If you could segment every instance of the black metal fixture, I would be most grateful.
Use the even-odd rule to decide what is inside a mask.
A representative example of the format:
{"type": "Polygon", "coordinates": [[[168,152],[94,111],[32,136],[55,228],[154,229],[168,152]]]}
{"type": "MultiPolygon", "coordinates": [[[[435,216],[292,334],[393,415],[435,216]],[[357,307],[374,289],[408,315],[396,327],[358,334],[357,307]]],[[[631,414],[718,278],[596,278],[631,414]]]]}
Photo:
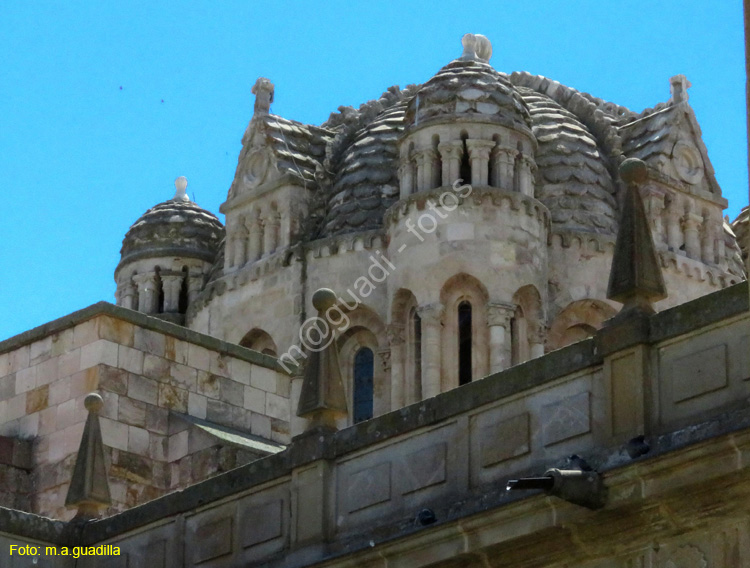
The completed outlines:
{"type": "Polygon", "coordinates": [[[594,471],[584,471],[580,469],[557,469],[553,468],[546,471],[543,476],[508,480],[506,490],[542,490],[549,495],[555,496],[572,503],[591,509],[599,509],[605,505],[606,489],[598,472],[594,471]]]}
{"type": "Polygon", "coordinates": [[[435,523],[437,519],[434,511],[428,508],[420,510],[416,518],[416,523],[422,526],[426,526],[435,523]]]}

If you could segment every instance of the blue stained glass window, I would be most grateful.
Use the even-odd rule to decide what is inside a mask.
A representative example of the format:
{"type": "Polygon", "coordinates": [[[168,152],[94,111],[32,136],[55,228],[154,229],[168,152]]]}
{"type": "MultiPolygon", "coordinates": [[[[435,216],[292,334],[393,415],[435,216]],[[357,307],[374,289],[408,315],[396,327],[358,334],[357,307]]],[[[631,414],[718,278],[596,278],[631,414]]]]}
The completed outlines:
{"type": "Polygon", "coordinates": [[[373,392],[374,358],[373,352],[371,349],[364,347],[357,352],[354,359],[354,389],[353,404],[354,408],[353,417],[355,423],[370,419],[373,415],[373,392]]]}

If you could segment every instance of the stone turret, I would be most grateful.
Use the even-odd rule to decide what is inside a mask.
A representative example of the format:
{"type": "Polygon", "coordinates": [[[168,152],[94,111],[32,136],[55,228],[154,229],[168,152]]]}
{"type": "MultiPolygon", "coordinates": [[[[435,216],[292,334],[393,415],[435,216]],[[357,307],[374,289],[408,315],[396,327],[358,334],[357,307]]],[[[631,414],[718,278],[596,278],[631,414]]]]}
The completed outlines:
{"type": "Polygon", "coordinates": [[[151,208],[133,224],[124,238],[121,253],[121,259],[115,271],[117,304],[122,306],[177,323],[182,323],[189,304],[202,288],[208,273],[217,255],[219,245],[224,233],[223,226],[217,217],[192,202],[186,193],[187,180],[184,176],[175,180],[176,193],[173,198],[151,208]]]}

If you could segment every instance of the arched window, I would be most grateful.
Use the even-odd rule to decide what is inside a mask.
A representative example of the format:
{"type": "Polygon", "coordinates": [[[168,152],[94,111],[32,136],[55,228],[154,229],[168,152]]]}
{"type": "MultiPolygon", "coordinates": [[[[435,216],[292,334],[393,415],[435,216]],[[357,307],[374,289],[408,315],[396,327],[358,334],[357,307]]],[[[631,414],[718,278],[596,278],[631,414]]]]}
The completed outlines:
{"type": "Polygon", "coordinates": [[[411,357],[413,364],[412,373],[414,387],[413,400],[416,401],[421,400],[421,379],[422,375],[421,352],[422,333],[421,318],[417,312],[416,307],[411,310],[411,316],[410,320],[411,326],[410,343],[411,357]]]}
{"type": "Polygon", "coordinates": [[[458,341],[459,373],[459,385],[463,385],[471,382],[472,378],[472,308],[470,302],[464,301],[458,305],[458,341]]]}
{"type": "Polygon", "coordinates": [[[249,332],[241,339],[239,343],[241,346],[249,348],[271,356],[276,357],[278,352],[275,343],[270,335],[261,329],[255,328],[249,332]]]}
{"type": "Polygon", "coordinates": [[[373,389],[374,367],[374,355],[372,350],[366,347],[359,349],[355,356],[353,374],[354,381],[353,404],[353,421],[356,423],[370,419],[373,415],[373,389]]]}
{"type": "Polygon", "coordinates": [[[471,166],[469,154],[466,142],[468,135],[465,131],[461,133],[461,139],[463,143],[463,149],[460,166],[460,176],[464,183],[471,183],[471,166]]]}
{"type": "Polygon", "coordinates": [[[164,294],[164,290],[160,274],[160,267],[156,265],[155,269],[156,275],[156,280],[155,284],[157,291],[157,302],[156,313],[164,313],[164,307],[165,301],[164,294]]]}
{"type": "Polygon", "coordinates": [[[180,291],[178,303],[178,310],[180,314],[186,314],[188,307],[188,278],[189,278],[187,266],[182,266],[182,272],[183,276],[180,291]]]}
{"type": "Polygon", "coordinates": [[[445,307],[444,325],[440,338],[442,348],[441,367],[441,390],[445,391],[463,385],[487,375],[489,371],[489,332],[486,307],[488,302],[487,292],[483,285],[473,276],[460,272],[446,281],[440,294],[440,301],[445,307]]]}

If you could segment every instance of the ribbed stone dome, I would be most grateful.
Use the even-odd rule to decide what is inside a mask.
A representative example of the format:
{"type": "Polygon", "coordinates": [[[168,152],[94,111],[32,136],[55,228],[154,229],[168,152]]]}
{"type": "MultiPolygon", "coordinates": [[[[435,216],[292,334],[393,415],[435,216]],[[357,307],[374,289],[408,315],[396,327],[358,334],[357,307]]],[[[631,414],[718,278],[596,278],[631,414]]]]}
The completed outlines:
{"type": "Polygon", "coordinates": [[[183,187],[174,198],[156,205],[144,213],[130,228],[124,237],[121,252],[121,259],[116,271],[126,264],[140,259],[176,256],[201,259],[212,263],[217,255],[219,244],[224,234],[224,227],[217,217],[193,202],[185,195],[183,187]]]}
{"type": "Polygon", "coordinates": [[[532,129],[538,143],[535,159],[539,172],[539,182],[536,195],[550,210],[553,228],[595,232],[615,235],[617,230],[615,188],[609,171],[607,158],[598,145],[594,136],[580,121],[577,117],[545,95],[525,87],[517,87],[530,109],[532,129]]]}
{"type": "Polygon", "coordinates": [[[480,60],[460,58],[447,65],[421,87],[414,98],[408,104],[405,120],[407,125],[415,125],[451,116],[457,116],[463,119],[479,119],[517,128],[527,129],[530,125],[528,108],[519,94],[506,76],[496,71],[489,63],[480,60]]]}
{"type": "Polygon", "coordinates": [[[403,130],[403,122],[405,103],[400,103],[381,112],[374,120],[358,133],[350,147],[345,151],[332,188],[324,230],[326,236],[381,228],[384,211],[398,199],[399,188],[398,173],[398,139],[403,130]]]}

